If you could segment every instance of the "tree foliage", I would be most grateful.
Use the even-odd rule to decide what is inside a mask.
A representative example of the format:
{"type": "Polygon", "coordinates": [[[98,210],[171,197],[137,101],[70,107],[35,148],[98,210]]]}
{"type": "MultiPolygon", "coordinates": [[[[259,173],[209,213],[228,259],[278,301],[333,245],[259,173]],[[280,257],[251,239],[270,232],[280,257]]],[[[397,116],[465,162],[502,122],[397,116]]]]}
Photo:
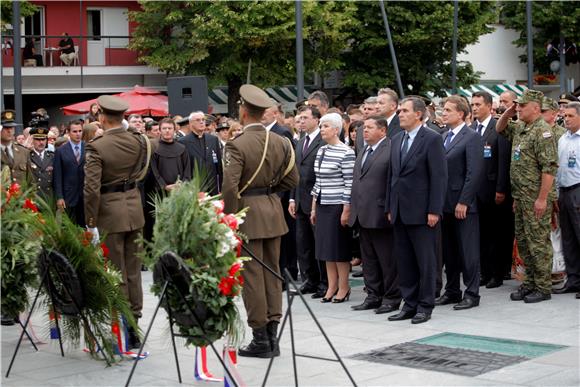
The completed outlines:
{"type": "MultiPolygon", "coordinates": [[[[542,73],[548,73],[550,63],[553,59],[547,56],[546,46],[553,41],[559,39],[561,30],[568,41],[580,44],[580,3],[573,1],[544,1],[540,2],[534,1],[532,7],[533,43],[534,69],[542,73]]],[[[520,34],[519,38],[513,43],[520,47],[527,47],[527,36],[526,1],[504,1],[501,5],[501,21],[509,28],[517,30],[520,34]]],[[[527,63],[527,53],[520,56],[521,63],[527,63]]]]}
{"type": "MultiPolygon", "coordinates": [[[[13,6],[13,1],[2,1],[0,4],[0,16],[1,14],[0,23],[0,29],[5,30],[5,24],[12,24],[13,6]]],[[[37,6],[24,0],[20,1],[20,13],[21,17],[25,17],[33,15],[38,9],[37,6]]]]}
{"type": "MultiPolygon", "coordinates": [[[[451,86],[451,69],[453,22],[453,2],[387,1],[385,5],[403,86],[406,94],[417,94],[429,91],[438,91],[451,86]]],[[[358,3],[357,18],[362,22],[353,26],[351,48],[345,55],[346,68],[345,85],[358,92],[367,93],[378,88],[388,86],[395,88],[396,80],[381,12],[377,1],[358,3]]],[[[479,36],[493,30],[487,26],[495,20],[495,13],[494,3],[484,2],[459,2],[458,52],[464,51],[466,46],[477,42],[479,36]]],[[[467,85],[477,82],[477,77],[470,63],[458,62],[457,73],[459,85],[467,85]]]]}
{"type": "MultiPolygon", "coordinates": [[[[129,16],[138,24],[130,47],[140,52],[142,61],[172,74],[204,74],[212,85],[226,82],[230,88],[230,112],[237,97],[235,92],[246,78],[248,66],[251,59],[251,82],[262,86],[295,82],[295,5],[294,1],[197,1],[153,2],[145,1],[141,3],[142,11],[133,13],[129,16]]],[[[355,8],[354,3],[329,1],[325,2],[303,1],[305,67],[311,72],[324,72],[340,67],[340,52],[346,47],[347,37],[346,30],[353,22],[352,14],[355,8]]]]}

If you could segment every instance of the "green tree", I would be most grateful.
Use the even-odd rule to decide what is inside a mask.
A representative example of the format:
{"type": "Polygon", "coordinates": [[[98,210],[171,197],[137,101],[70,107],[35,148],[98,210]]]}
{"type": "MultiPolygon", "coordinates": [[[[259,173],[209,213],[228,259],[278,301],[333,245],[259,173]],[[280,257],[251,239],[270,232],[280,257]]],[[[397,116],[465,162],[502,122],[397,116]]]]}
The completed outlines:
{"type": "MultiPolygon", "coordinates": [[[[5,31],[6,24],[12,24],[12,16],[13,14],[12,9],[13,5],[13,1],[0,1],[0,30],[5,31]]],[[[22,0],[20,3],[20,14],[23,18],[34,14],[38,10],[37,6],[27,1],[22,0]]]]}
{"type": "MultiPolygon", "coordinates": [[[[453,22],[453,2],[449,1],[424,2],[420,1],[389,1],[385,3],[403,86],[406,94],[419,94],[429,91],[438,92],[451,87],[451,69],[453,22]]],[[[368,94],[381,87],[389,86],[396,90],[396,79],[380,8],[377,1],[359,2],[356,17],[362,22],[352,25],[350,50],[344,53],[345,71],[344,85],[355,93],[368,94]]],[[[488,25],[497,19],[496,4],[492,2],[481,2],[461,1],[459,5],[458,42],[458,52],[464,51],[467,45],[477,42],[479,36],[493,31],[488,25]]],[[[457,71],[458,86],[475,84],[478,79],[470,63],[458,62],[457,71]]]]}
{"type": "MultiPolygon", "coordinates": [[[[580,3],[573,1],[533,1],[532,7],[533,45],[534,69],[542,73],[550,73],[550,62],[555,59],[547,56],[546,46],[555,40],[557,44],[561,31],[569,42],[580,43],[580,3]]],[[[514,29],[520,33],[519,37],[514,43],[520,47],[527,47],[527,32],[526,1],[504,1],[501,5],[501,21],[508,27],[514,29]]],[[[527,63],[527,53],[520,56],[521,63],[527,63]]]]}
{"type": "MultiPolygon", "coordinates": [[[[263,86],[295,82],[295,10],[293,1],[177,1],[165,2],[141,1],[141,11],[131,13],[130,18],[138,23],[130,47],[139,52],[141,61],[171,74],[204,74],[213,86],[225,82],[229,88],[228,105],[230,113],[236,113],[235,102],[238,98],[238,89],[245,81],[248,65],[251,59],[251,82],[263,86]]],[[[357,4],[350,2],[328,1],[303,1],[303,10],[305,67],[307,71],[324,73],[337,68],[342,64],[340,54],[347,46],[347,30],[358,23],[353,16],[357,4]]]]}

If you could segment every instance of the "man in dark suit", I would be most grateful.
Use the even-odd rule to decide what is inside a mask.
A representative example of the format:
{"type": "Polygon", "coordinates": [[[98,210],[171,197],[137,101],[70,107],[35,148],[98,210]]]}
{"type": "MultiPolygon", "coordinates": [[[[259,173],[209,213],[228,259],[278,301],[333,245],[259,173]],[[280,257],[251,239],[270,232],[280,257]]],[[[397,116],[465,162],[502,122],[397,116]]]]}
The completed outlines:
{"type": "Polygon", "coordinates": [[[426,105],[420,98],[410,97],[402,101],[399,111],[400,125],[404,130],[393,137],[391,148],[391,160],[387,185],[385,211],[389,219],[394,225],[394,254],[397,258],[400,291],[405,303],[400,313],[389,317],[390,321],[411,319],[414,324],[423,323],[430,319],[435,299],[436,255],[436,241],[437,233],[435,227],[441,218],[447,183],[447,169],[442,138],[439,134],[421,125],[426,114],[426,105]]]}
{"type": "MultiPolygon", "coordinates": [[[[297,279],[298,273],[298,269],[296,243],[296,224],[295,220],[288,211],[290,195],[290,191],[279,192],[282,206],[284,210],[284,217],[289,230],[281,239],[280,260],[280,265],[281,271],[288,269],[294,279],[297,279]]],[[[281,104],[272,99],[273,104],[270,108],[266,109],[260,122],[270,131],[288,139],[294,148],[296,143],[289,128],[279,124],[284,117],[284,115],[281,104]]]]}
{"type": "Polygon", "coordinates": [[[206,174],[207,189],[213,196],[221,192],[221,186],[223,179],[222,157],[218,137],[205,133],[205,114],[200,111],[190,113],[189,120],[189,125],[191,132],[185,136],[178,139],[179,142],[185,145],[190,157],[192,169],[192,177],[197,169],[206,174]]]}
{"type": "Polygon", "coordinates": [[[514,234],[514,215],[512,209],[512,203],[509,171],[510,167],[511,145],[507,139],[496,132],[496,120],[491,114],[493,100],[491,95],[486,92],[475,92],[472,97],[471,105],[474,121],[471,127],[481,136],[482,141],[483,169],[481,182],[477,194],[477,203],[479,214],[481,278],[480,285],[490,289],[503,285],[503,276],[508,273],[511,268],[514,234]]]}
{"type": "MultiPolygon", "coordinates": [[[[397,115],[398,101],[399,101],[397,93],[393,90],[389,88],[384,88],[379,90],[377,98],[377,115],[384,117],[388,123],[387,137],[391,139],[398,133],[402,131],[400,124],[399,118],[397,115]]],[[[361,152],[366,145],[362,131],[359,131],[362,133],[357,132],[356,139],[355,151],[357,155],[361,152]]]]}
{"type": "Polygon", "coordinates": [[[296,241],[299,266],[302,278],[304,282],[300,289],[303,294],[314,293],[313,298],[319,298],[325,296],[327,285],[325,267],[320,267],[320,263],[315,256],[315,247],[314,230],[310,220],[312,199],[311,192],[315,182],[314,163],[319,148],[326,143],[321,138],[318,124],[321,117],[320,113],[316,107],[309,105],[305,105],[299,109],[299,120],[298,125],[303,128],[306,135],[298,141],[296,148],[296,162],[300,177],[298,185],[291,193],[290,202],[288,208],[290,215],[296,219],[296,241]]]}
{"type": "Polygon", "coordinates": [[[435,301],[435,305],[444,305],[452,303],[458,303],[454,306],[455,310],[467,309],[478,306],[480,298],[479,293],[479,223],[476,197],[481,179],[482,161],[480,136],[466,125],[464,120],[470,113],[469,104],[462,98],[456,95],[448,97],[445,101],[442,118],[444,124],[448,127],[448,131],[443,134],[446,155],[448,174],[447,192],[443,210],[442,230],[443,240],[443,260],[445,267],[447,281],[444,294],[435,301]],[[466,288],[463,298],[461,293],[460,280],[461,275],[466,288]]]}
{"type": "Polygon", "coordinates": [[[70,123],[67,131],[68,133],[69,141],[57,148],[55,152],[53,176],[54,192],[56,199],[56,205],[59,210],[65,210],[73,222],[81,226],[85,226],[83,191],[85,176],[84,172],[85,156],[85,144],[82,140],[83,125],[82,122],[77,120],[70,123]]]}
{"type": "Polygon", "coordinates": [[[351,209],[349,223],[350,227],[359,226],[360,246],[363,263],[363,271],[367,295],[363,303],[352,307],[353,310],[362,310],[375,309],[376,314],[387,313],[397,310],[401,301],[401,297],[398,285],[396,260],[393,254],[393,231],[384,214],[385,208],[386,184],[390,159],[390,140],[386,135],[388,127],[387,119],[379,116],[371,116],[364,124],[364,137],[367,147],[364,151],[360,153],[355,162],[351,198],[351,209]]]}

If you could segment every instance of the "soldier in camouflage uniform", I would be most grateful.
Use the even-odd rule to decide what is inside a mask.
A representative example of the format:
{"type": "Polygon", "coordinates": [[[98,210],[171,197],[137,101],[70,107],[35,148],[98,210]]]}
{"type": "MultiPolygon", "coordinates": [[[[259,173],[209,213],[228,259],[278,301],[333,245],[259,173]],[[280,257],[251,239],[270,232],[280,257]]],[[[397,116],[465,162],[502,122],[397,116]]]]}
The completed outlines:
{"type": "Polygon", "coordinates": [[[552,252],[550,240],[550,219],[554,177],[557,172],[557,149],[552,130],[542,117],[541,108],[544,98],[542,91],[528,90],[517,99],[515,105],[506,110],[496,125],[496,130],[508,138],[512,144],[512,158],[510,170],[516,227],[515,232],[519,252],[526,266],[526,276],[522,286],[510,295],[511,300],[529,303],[539,302],[551,299],[551,282],[552,252]],[[513,123],[510,119],[517,112],[519,121],[513,123]]]}
{"type": "Polygon", "coordinates": [[[559,139],[566,131],[566,129],[558,124],[557,121],[559,110],[560,109],[557,102],[553,98],[544,97],[542,104],[542,116],[546,122],[552,129],[554,136],[554,140],[557,145],[559,139]]]}

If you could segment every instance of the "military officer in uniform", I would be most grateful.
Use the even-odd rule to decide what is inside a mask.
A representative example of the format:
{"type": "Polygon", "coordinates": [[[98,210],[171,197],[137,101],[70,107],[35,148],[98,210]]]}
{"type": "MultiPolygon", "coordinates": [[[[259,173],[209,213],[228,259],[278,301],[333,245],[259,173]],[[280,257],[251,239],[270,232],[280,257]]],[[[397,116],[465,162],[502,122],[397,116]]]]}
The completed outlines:
{"type": "Polygon", "coordinates": [[[53,170],[54,152],[47,149],[48,133],[49,132],[48,128],[39,127],[35,127],[30,130],[30,134],[33,140],[33,147],[30,152],[29,169],[29,178],[32,184],[36,187],[37,193],[41,198],[48,202],[52,198],[53,188],[53,170]]]}
{"type": "MultiPolygon", "coordinates": [[[[225,151],[223,194],[226,212],[236,212],[246,207],[250,208],[244,221],[239,230],[249,238],[247,248],[279,274],[280,237],[288,232],[280,199],[275,193],[292,189],[297,185],[299,176],[295,163],[293,146],[289,140],[280,136],[272,135],[261,123],[261,118],[265,110],[272,105],[272,101],[262,89],[252,85],[243,85],[240,89],[240,102],[239,112],[240,122],[244,126],[242,134],[226,144],[225,151]]],[[[279,355],[279,349],[276,342],[278,324],[282,314],[282,283],[253,259],[245,264],[243,274],[245,281],[242,295],[248,316],[248,323],[253,331],[253,339],[249,345],[239,350],[239,356],[267,358],[279,355]]]]}
{"type": "MultiPolygon", "coordinates": [[[[97,101],[101,109],[99,120],[104,130],[104,134],[88,143],[86,149],[84,197],[85,214],[88,230],[93,233],[93,242],[97,242],[100,234],[106,235],[105,242],[110,251],[111,261],[122,274],[121,289],[128,299],[135,318],[141,317],[143,297],[141,281],[141,264],[138,254],[140,247],[137,242],[144,225],[144,216],[140,193],[137,184],[147,172],[151,148],[147,137],[130,128],[126,130],[122,127],[123,114],[129,107],[125,101],[113,96],[100,96],[97,101]]],[[[140,347],[139,339],[135,331],[129,330],[130,348],[140,347]]]]}
{"type": "Polygon", "coordinates": [[[534,90],[527,90],[516,100],[516,104],[507,109],[502,115],[496,125],[496,130],[506,136],[512,144],[512,158],[510,168],[511,183],[514,202],[513,207],[515,215],[515,231],[519,253],[526,266],[526,276],[522,286],[510,295],[511,300],[529,303],[539,302],[551,299],[551,289],[552,249],[550,241],[550,219],[552,204],[553,183],[558,167],[557,147],[552,130],[542,117],[541,108],[544,96],[542,92],[534,90]],[[519,122],[510,121],[517,111],[519,122]]]}
{"type": "Polygon", "coordinates": [[[566,131],[566,129],[557,123],[558,114],[560,109],[556,101],[551,98],[545,97],[544,96],[542,104],[542,116],[551,128],[555,137],[554,139],[557,144],[559,139],[566,131]]]}
{"type": "Polygon", "coordinates": [[[19,183],[21,185],[28,181],[28,172],[29,150],[14,141],[14,129],[19,125],[15,121],[15,112],[12,110],[6,110],[1,112],[1,121],[2,129],[0,137],[1,151],[1,159],[2,169],[6,166],[10,169],[10,174],[12,181],[19,183]]]}

